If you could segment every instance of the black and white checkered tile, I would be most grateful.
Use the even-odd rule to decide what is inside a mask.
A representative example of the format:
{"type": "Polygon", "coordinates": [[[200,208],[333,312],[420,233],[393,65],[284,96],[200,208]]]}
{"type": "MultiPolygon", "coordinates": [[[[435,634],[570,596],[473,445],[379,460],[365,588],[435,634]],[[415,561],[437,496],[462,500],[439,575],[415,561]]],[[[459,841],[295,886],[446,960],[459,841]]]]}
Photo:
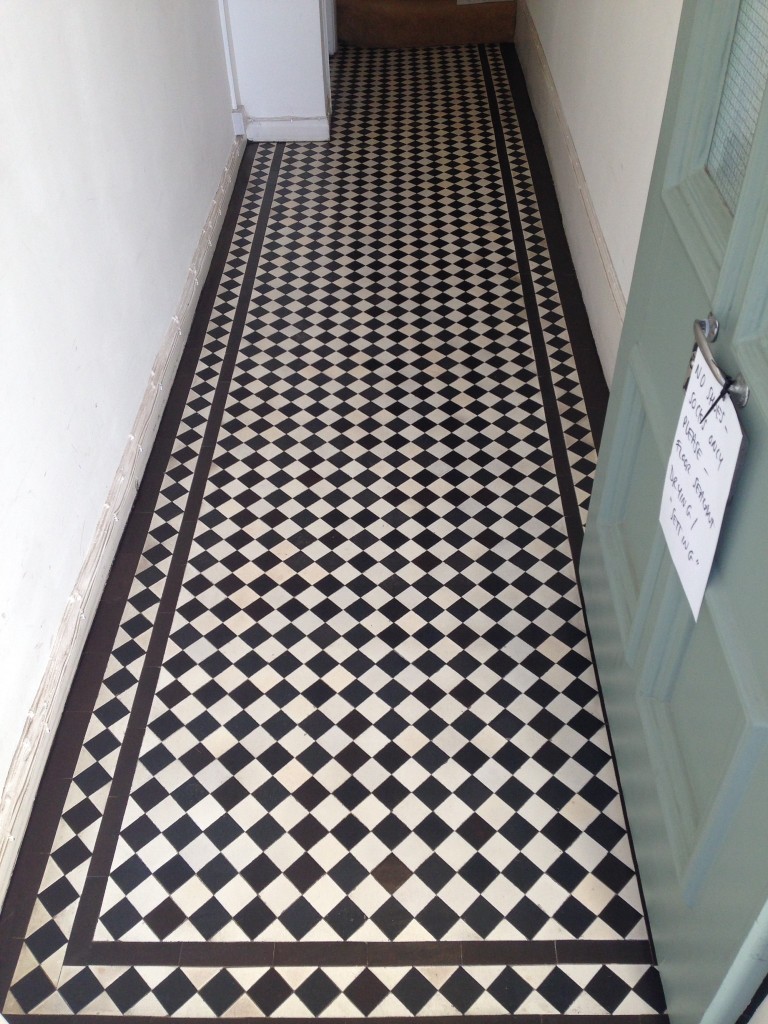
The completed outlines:
{"type": "Polygon", "coordinates": [[[65,967],[56,987],[30,975],[17,986],[6,1010],[9,1018],[26,1013],[58,1015],[120,1014],[156,1019],[174,1015],[187,1018],[255,1018],[259,1017],[349,1019],[364,1017],[389,1018],[473,1015],[634,1015],[653,1012],[658,1003],[658,982],[652,968],[639,965],[551,965],[479,966],[322,967],[306,966],[241,968],[109,967],[79,968],[65,967]]]}
{"type": "Polygon", "coordinates": [[[167,467],[140,557],[28,923],[20,938],[5,1014],[325,1018],[532,1014],[658,1014],[663,1010],[591,663],[531,339],[508,206],[484,75],[493,81],[533,289],[577,501],[585,510],[594,456],[581,392],[501,56],[470,49],[340,52],[334,66],[335,125],[329,145],[259,146],[167,467]],[[470,955],[490,940],[496,956],[470,955]]]}
{"type": "Polygon", "coordinates": [[[506,85],[506,74],[503,57],[497,48],[488,48],[487,55],[495,96],[501,111],[500,123],[505,141],[505,149],[511,166],[515,204],[518,209],[548,363],[556,398],[558,414],[564,435],[571,476],[583,524],[585,524],[596,458],[585,402],[571,347],[571,343],[539,210],[536,193],[525,151],[513,99],[506,85]]]}

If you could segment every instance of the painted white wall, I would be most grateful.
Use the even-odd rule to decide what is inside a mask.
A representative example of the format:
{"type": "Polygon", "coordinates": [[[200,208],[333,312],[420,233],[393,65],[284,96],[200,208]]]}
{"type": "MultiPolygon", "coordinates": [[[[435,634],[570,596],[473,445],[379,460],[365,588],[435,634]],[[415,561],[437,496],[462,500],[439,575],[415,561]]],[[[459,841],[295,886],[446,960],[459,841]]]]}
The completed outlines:
{"type": "Polygon", "coordinates": [[[563,217],[606,373],[610,379],[632,274],[672,62],[682,0],[535,0],[523,0],[521,57],[563,208],[563,217]],[[536,45],[546,66],[537,68],[536,45]],[[607,303],[616,305],[616,310],[598,308],[607,303]],[[601,274],[607,275],[608,282],[594,281],[601,274]]]}
{"type": "Polygon", "coordinates": [[[336,4],[335,0],[322,0],[323,15],[325,23],[326,40],[329,55],[334,55],[338,46],[336,4]]]}
{"type": "Polygon", "coordinates": [[[248,137],[255,140],[327,140],[330,96],[328,81],[328,49],[325,8],[321,0],[227,0],[232,43],[240,100],[245,109],[248,137]]]}
{"type": "Polygon", "coordinates": [[[0,780],[2,785],[51,655],[52,644],[86,556],[157,356],[177,310],[193,256],[233,145],[229,90],[216,0],[66,0],[4,0],[0,8],[0,399],[0,780]]]}

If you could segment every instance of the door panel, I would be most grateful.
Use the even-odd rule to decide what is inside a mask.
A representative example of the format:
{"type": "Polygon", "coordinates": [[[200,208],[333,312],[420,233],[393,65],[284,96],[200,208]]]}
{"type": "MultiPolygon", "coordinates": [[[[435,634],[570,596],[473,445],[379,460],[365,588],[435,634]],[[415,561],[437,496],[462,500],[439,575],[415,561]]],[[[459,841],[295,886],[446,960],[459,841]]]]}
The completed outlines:
{"type": "Polygon", "coordinates": [[[768,78],[768,12],[761,0],[744,0],[739,8],[706,164],[707,171],[732,214],[737,208],[757,127],[762,100],[768,78]]]}
{"type": "Polygon", "coordinates": [[[744,66],[727,71],[731,48],[748,49],[755,35],[747,16],[768,27],[768,0],[743,0],[744,4],[684,0],[678,47],[630,298],[582,556],[581,573],[591,630],[672,1024],[733,1024],[768,970],[768,616],[768,299],[768,105],[765,101],[764,46],[759,44],[755,87],[741,84],[744,66]],[[726,517],[702,610],[695,622],[663,541],[658,520],[662,486],[693,342],[692,321],[714,310],[722,325],[713,353],[726,373],[746,375],[753,397],[740,415],[749,443],[726,517]],[[738,127],[750,119],[755,135],[739,181],[722,169],[729,122],[738,127]],[[731,113],[718,118],[724,82],[731,113]],[[706,164],[719,160],[718,188],[706,164]]]}
{"type": "Polygon", "coordinates": [[[708,604],[695,628],[688,607],[679,601],[678,583],[669,573],[654,635],[649,642],[638,689],[638,703],[659,792],[659,797],[684,904],[692,904],[722,843],[728,838],[728,822],[750,781],[755,759],[761,756],[768,733],[761,681],[748,657],[739,656],[733,640],[740,632],[726,610],[718,607],[716,617],[708,604]],[[735,665],[728,660],[736,651],[735,665]]]}

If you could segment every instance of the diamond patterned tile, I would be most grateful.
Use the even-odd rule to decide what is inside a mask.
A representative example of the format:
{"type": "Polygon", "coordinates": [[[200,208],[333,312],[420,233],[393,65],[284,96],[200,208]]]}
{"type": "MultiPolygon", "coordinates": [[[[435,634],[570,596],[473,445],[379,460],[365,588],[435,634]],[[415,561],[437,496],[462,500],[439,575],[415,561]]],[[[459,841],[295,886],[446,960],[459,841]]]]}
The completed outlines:
{"type": "Polygon", "coordinates": [[[563,431],[574,488],[583,525],[586,521],[596,457],[590,426],[569,336],[538,205],[536,194],[511,94],[503,87],[507,78],[500,50],[488,48],[488,57],[499,103],[504,112],[501,122],[506,140],[508,157],[512,168],[516,203],[520,216],[532,278],[540,324],[544,338],[549,366],[556,397],[558,417],[563,431]]]}
{"type": "Polygon", "coordinates": [[[503,60],[496,47],[403,51],[342,49],[334,60],[334,128],[329,144],[261,145],[251,151],[249,176],[170,455],[149,519],[146,541],[76,761],[58,829],[2,1004],[5,1014],[162,1018],[308,1017],[333,1018],[498,1015],[663,1014],[661,990],[649,957],[645,923],[580,604],[560,485],[571,487],[583,518],[595,458],[581,388],[503,60]],[[537,375],[528,312],[534,302],[556,408],[549,408],[537,375]],[[550,432],[553,410],[560,424],[568,466],[557,468],[550,432]],[[587,942],[593,962],[555,955],[556,944],[587,942]],[[487,943],[494,955],[461,965],[467,943],[487,943]],[[516,251],[508,203],[515,202],[526,251],[516,251]],[[505,151],[499,153],[489,101],[500,115],[505,151]],[[529,268],[533,294],[523,294],[522,260],[529,268]],[[502,165],[511,169],[514,195],[506,192],[502,165]]]}

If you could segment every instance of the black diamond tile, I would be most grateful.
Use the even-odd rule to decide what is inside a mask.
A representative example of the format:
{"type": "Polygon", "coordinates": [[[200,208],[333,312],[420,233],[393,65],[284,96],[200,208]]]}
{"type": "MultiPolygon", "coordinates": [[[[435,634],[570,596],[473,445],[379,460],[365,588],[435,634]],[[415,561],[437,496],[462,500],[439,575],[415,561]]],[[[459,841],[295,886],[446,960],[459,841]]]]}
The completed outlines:
{"type": "Polygon", "coordinates": [[[281,921],[295,939],[301,939],[315,926],[320,919],[320,915],[304,897],[300,897],[281,914],[281,921]]]}
{"type": "Polygon", "coordinates": [[[185,914],[170,896],[146,915],[144,920],[158,938],[165,939],[185,920],[185,914]]]}
{"type": "Polygon", "coordinates": [[[533,990],[532,986],[527,982],[511,967],[505,967],[497,979],[489,987],[489,993],[510,1013],[515,1013],[533,990]]]}
{"type": "Polygon", "coordinates": [[[332,835],[350,851],[368,834],[367,830],[357,818],[353,815],[348,815],[337,824],[332,830],[332,835]]]}
{"type": "MultiPolygon", "coordinates": [[[[185,782],[173,791],[172,795],[173,799],[182,809],[189,811],[206,798],[207,794],[205,789],[197,779],[192,778],[185,782]]],[[[152,794],[153,802],[148,801],[145,809],[149,813],[155,805],[161,803],[165,790],[161,787],[157,790],[153,790],[152,794]]]]}
{"type": "Polygon", "coordinates": [[[368,969],[364,969],[345,990],[345,995],[361,1013],[368,1017],[387,995],[387,988],[377,976],[368,969]]]}
{"type": "Polygon", "coordinates": [[[103,914],[101,920],[113,939],[120,939],[142,919],[140,914],[128,899],[123,899],[116,904],[103,914]]]}
{"type": "Polygon", "coordinates": [[[644,1000],[656,1012],[663,1015],[666,1011],[666,1005],[658,971],[655,967],[649,967],[634,987],[635,994],[644,1000]]]}
{"type": "Polygon", "coordinates": [[[475,853],[461,868],[459,874],[477,890],[482,891],[490,885],[499,873],[496,867],[485,857],[479,853],[475,853]]]}
{"type": "Polygon", "coordinates": [[[160,832],[159,828],[146,816],[142,816],[125,828],[122,833],[122,837],[134,851],[138,851],[144,847],[154,839],[160,832]]]}
{"type": "Polygon", "coordinates": [[[318,968],[296,989],[296,994],[313,1015],[317,1016],[325,1010],[341,991],[325,972],[318,968]]]}
{"type": "Polygon", "coordinates": [[[433,813],[429,813],[415,829],[416,835],[435,851],[440,845],[451,833],[450,827],[439,817],[433,813]]]}
{"type": "Polygon", "coordinates": [[[562,850],[568,850],[580,835],[579,829],[564,817],[559,814],[555,814],[543,827],[542,832],[551,842],[562,850]]]}
{"type": "Polygon", "coordinates": [[[593,872],[598,879],[615,892],[619,894],[634,875],[632,868],[612,854],[608,854],[595,868],[593,872]]]}
{"type": "Polygon", "coordinates": [[[62,877],[48,887],[40,893],[40,901],[51,916],[57,915],[77,899],[78,893],[66,877],[62,877]]]}
{"type": "Polygon", "coordinates": [[[602,1007],[609,1013],[613,1013],[623,1001],[631,990],[629,985],[607,966],[602,966],[586,986],[587,993],[602,1007]]]}
{"type": "Polygon", "coordinates": [[[62,815],[63,819],[76,834],[84,831],[92,824],[100,818],[100,813],[91,800],[83,799],[76,804],[62,815]]]}
{"type": "Polygon", "coordinates": [[[200,989],[200,996],[219,1018],[223,1016],[244,992],[243,988],[232,976],[228,971],[223,970],[218,973],[200,989]]]}
{"type": "Polygon", "coordinates": [[[89,968],[85,968],[60,986],[59,992],[76,1015],[101,994],[102,988],[97,978],[89,968]]]}
{"type": "Polygon", "coordinates": [[[608,850],[612,850],[625,834],[625,830],[618,824],[603,814],[601,814],[591,822],[586,831],[589,836],[608,850]]]}
{"type": "Polygon", "coordinates": [[[231,919],[231,915],[218,900],[212,897],[191,913],[189,919],[204,939],[209,940],[215,937],[231,919]]]}
{"type": "Polygon", "coordinates": [[[50,920],[44,925],[35,931],[27,938],[26,943],[36,959],[41,963],[66,944],[66,937],[54,920],[50,920]]]}
{"type": "MultiPolygon", "coordinates": [[[[280,870],[266,854],[262,854],[241,870],[240,874],[257,894],[261,891],[271,882],[280,875],[280,870]]],[[[235,876],[235,870],[225,858],[221,858],[226,866],[221,877],[226,881],[235,876]]],[[[199,873],[205,882],[204,870],[199,873]]],[[[213,887],[209,885],[213,892],[221,886],[213,887]]]]}
{"type": "Polygon", "coordinates": [[[346,854],[328,873],[335,883],[346,893],[352,893],[363,879],[368,877],[368,872],[352,854],[346,854]]]}
{"type": "Polygon", "coordinates": [[[532,939],[542,930],[548,919],[547,915],[527,897],[523,897],[506,917],[527,939],[532,939]]]}
{"type": "Polygon", "coordinates": [[[353,937],[367,919],[355,902],[346,897],[326,915],[326,920],[340,938],[346,941],[353,937]]]}
{"type": "Polygon", "coordinates": [[[396,847],[410,835],[410,829],[396,814],[389,814],[376,825],[373,831],[375,836],[383,842],[388,848],[396,847]]]}
{"type": "Polygon", "coordinates": [[[55,987],[46,973],[41,967],[37,967],[27,974],[12,986],[12,992],[19,1004],[25,1012],[31,1012],[35,1006],[42,1002],[55,991],[55,987]]]}
{"type": "MultiPolygon", "coordinates": [[[[495,834],[495,829],[486,821],[477,814],[473,814],[467,818],[458,829],[459,835],[478,850],[495,834]]],[[[486,790],[486,796],[489,795],[486,790]]]]}
{"type": "Polygon", "coordinates": [[[594,920],[596,915],[589,910],[575,897],[569,896],[554,914],[555,919],[575,937],[580,937],[594,920]]]}
{"type": "MultiPolygon", "coordinates": [[[[284,830],[274,819],[271,815],[266,815],[248,829],[248,834],[258,848],[265,851],[284,834],[284,830]]],[[[240,830],[237,826],[233,826],[232,831],[222,835],[216,834],[210,836],[220,849],[224,849],[231,842],[239,836],[240,830]]],[[[209,836],[212,830],[208,830],[209,836]]]]}
{"type": "Polygon", "coordinates": [[[393,896],[386,901],[371,915],[373,921],[390,941],[394,940],[403,930],[411,920],[411,916],[393,896]]]}
{"type": "Polygon", "coordinates": [[[503,920],[503,916],[494,905],[482,896],[477,899],[463,912],[462,917],[481,937],[486,938],[492,933],[499,923],[503,920]]]}
{"type": "Polygon", "coordinates": [[[582,990],[564,971],[556,966],[538,987],[538,991],[559,1013],[567,1013],[570,1008],[582,990]]]}
{"type": "Polygon", "coordinates": [[[323,870],[309,854],[305,853],[286,869],[284,874],[300,892],[306,892],[324,874],[323,870]]]}
{"type": "MultiPolygon", "coordinates": [[[[352,742],[336,755],[336,760],[351,774],[355,772],[369,759],[369,755],[364,752],[356,743],[352,742]]],[[[395,770],[387,765],[384,765],[390,770],[395,770]]],[[[381,754],[380,752],[377,759],[381,760],[381,754]]],[[[394,765],[395,768],[400,765],[394,765]]]]}
{"type": "Polygon", "coordinates": [[[89,859],[91,853],[86,846],[78,836],[75,836],[53,853],[53,858],[60,869],[66,874],[71,872],[82,863],[89,859]]]}
{"type": "Polygon", "coordinates": [[[170,860],[165,862],[155,873],[155,876],[169,893],[173,893],[194,875],[194,871],[190,866],[182,857],[177,855],[170,860]]]}
{"type": "Polygon", "coordinates": [[[483,987],[463,968],[459,968],[453,972],[448,980],[440,989],[441,994],[462,1014],[466,1014],[483,993],[483,987]]]}
{"type": "Polygon", "coordinates": [[[393,992],[406,1007],[411,1014],[418,1015],[423,1008],[435,994],[435,987],[416,968],[412,968],[393,988],[393,992]]]}
{"type": "Polygon", "coordinates": [[[150,987],[135,967],[129,967],[117,980],[107,986],[106,990],[111,1000],[123,1014],[127,1014],[129,1010],[139,1002],[145,995],[151,991],[150,987]]]}
{"type": "MultiPolygon", "coordinates": [[[[294,796],[307,810],[314,810],[328,796],[328,792],[315,778],[310,778],[295,791],[294,796]]],[[[350,779],[347,785],[353,783],[350,779]]]]}
{"type": "Polygon", "coordinates": [[[411,870],[394,854],[389,854],[370,874],[391,894],[397,891],[400,887],[412,874],[411,870]]]}
{"type": "Polygon", "coordinates": [[[620,896],[614,896],[600,912],[600,918],[620,935],[627,936],[641,919],[641,914],[620,896]]]}
{"type": "Polygon", "coordinates": [[[253,940],[260,936],[275,919],[275,915],[258,895],[234,915],[234,919],[249,939],[253,940]]]}
{"type": "Polygon", "coordinates": [[[130,893],[152,873],[140,856],[133,855],[112,871],[111,877],[124,893],[130,893]]]}
{"type": "Polygon", "coordinates": [[[434,897],[415,917],[435,939],[442,939],[459,918],[458,914],[453,910],[439,897],[434,897]]]}
{"type": "MultiPolygon", "coordinates": [[[[562,888],[569,892],[573,891],[587,874],[587,869],[567,853],[562,853],[549,867],[547,874],[560,884],[562,888]]],[[[630,878],[633,874],[630,869],[630,878]]],[[[540,872],[536,871],[539,876],[540,872]]]]}
{"type": "Polygon", "coordinates": [[[195,993],[195,987],[182,970],[176,969],[154,988],[154,994],[168,1014],[175,1014],[195,993]]]}

